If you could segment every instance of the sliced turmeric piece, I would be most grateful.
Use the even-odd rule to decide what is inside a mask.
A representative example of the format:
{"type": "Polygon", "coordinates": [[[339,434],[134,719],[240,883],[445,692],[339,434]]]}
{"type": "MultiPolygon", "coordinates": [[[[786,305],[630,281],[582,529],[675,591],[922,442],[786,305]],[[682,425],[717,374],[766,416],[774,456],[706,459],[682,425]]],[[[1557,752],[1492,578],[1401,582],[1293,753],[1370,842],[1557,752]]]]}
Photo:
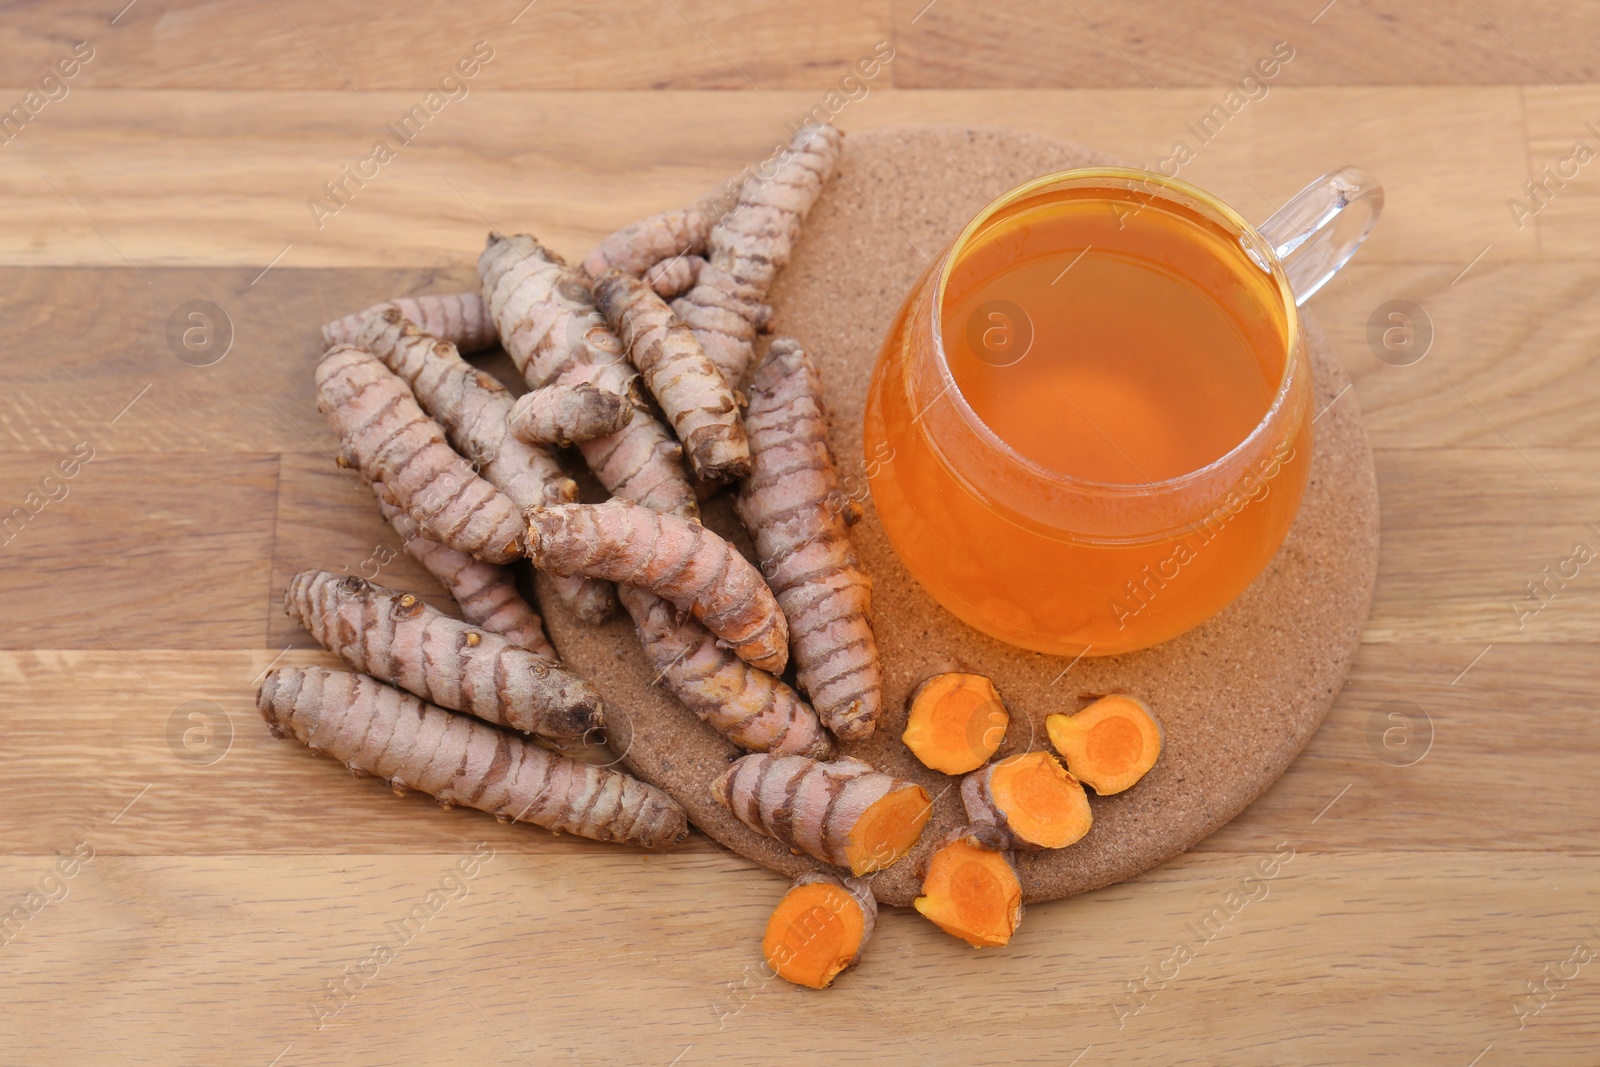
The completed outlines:
{"type": "Polygon", "coordinates": [[[735,761],[712,785],[714,797],[746,826],[794,849],[849,870],[857,876],[886,868],[900,859],[915,845],[931,813],[931,800],[922,786],[887,775],[852,757],[824,763],[798,755],[750,754],[735,761]]]}
{"type": "Polygon", "coordinates": [[[865,944],[874,932],[877,911],[876,900],[867,885],[859,879],[842,877],[824,872],[814,872],[799,876],[772,913],[762,944],[764,958],[775,973],[789,982],[815,989],[826,988],[841,971],[859,961],[865,944]]]}
{"type": "Polygon", "coordinates": [[[946,836],[929,861],[920,896],[913,901],[914,908],[946,932],[978,948],[1004,946],[1020,924],[1023,909],[1021,888],[1011,851],[995,848],[971,827],[963,827],[946,836]]]}
{"type": "Polygon", "coordinates": [[[1153,712],[1141,699],[1125,694],[1113,694],[1101,698],[1075,715],[1055,714],[1046,717],[1046,727],[1052,744],[1065,760],[1070,773],[1102,795],[1120,793],[1137,783],[1154,765],[1162,749],[1163,731],[1153,712]]]}
{"type": "Polygon", "coordinates": [[[970,774],[962,782],[962,800],[973,826],[1014,849],[1035,850],[1066,847],[1082,838],[1092,826],[1092,813],[1083,788],[1051,753],[1035,751],[1012,756],[970,774]]]}
{"type": "Polygon", "coordinates": [[[911,696],[908,720],[902,739],[922,763],[932,769],[953,775],[965,774],[982,766],[990,759],[1003,741],[1009,722],[1009,714],[992,681],[984,675],[959,672],[937,674],[920,684],[911,696]]]}

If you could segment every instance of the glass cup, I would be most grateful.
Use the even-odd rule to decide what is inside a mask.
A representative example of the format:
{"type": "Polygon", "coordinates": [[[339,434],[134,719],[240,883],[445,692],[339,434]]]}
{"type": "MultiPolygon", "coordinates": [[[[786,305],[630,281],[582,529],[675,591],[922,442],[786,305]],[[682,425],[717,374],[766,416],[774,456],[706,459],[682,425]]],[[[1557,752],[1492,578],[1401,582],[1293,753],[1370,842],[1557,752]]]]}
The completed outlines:
{"type": "MultiPolygon", "coordinates": [[[[1257,228],[1205,191],[1171,177],[1135,169],[1098,167],[1049,174],[1006,193],[981,211],[917,282],[887,336],[870,387],[864,429],[866,468],[877,512],[901,560],[933,597],[965,622],[1008,643],[1053,655],[1107,655],[1145,648],[1189,631],[1231,603],[1268,564],[1293,523],[1312,462],[1312,372],[1297,308],[1352,256],[1381,213],[1383,189],[1364,172],[1349,166],[1316,180],[1257,228]],[[1212,462],[1160,476],[1092,479],[1045,466],[1008,442],[1003,414],[980,418],[951,368],[949,331],[974,326],[947,321],[951,276],[991,241],[1017,239],[1007,230],[1022,214],[1070,197],[1103,200],[1122,221],[1150,211],[1177,243],[1171,260],[1192,262],[1241,304],[1262,353],[1260,395],[1271,394],[1259,422],[1212,462]]],[[[1034,336],[1026,310],[1002,300],[980,324],[984,344],[997,337],[993,361],[1059,358],[1064,346],[1034,336]]],[[[1047,251],[1067,270],[1112,230],[1100,224],[1047,251]]],[[[1115,419],[1118,414],[1059,389],[1062,418],[1115,419]]],[[[1137,308],[1137,315],[1161,316],[1165,308],[1157,300],[1137,308]]],[[[1186,360],[1193,354],[1180,349],[1161,359],[1186,360]]]]}

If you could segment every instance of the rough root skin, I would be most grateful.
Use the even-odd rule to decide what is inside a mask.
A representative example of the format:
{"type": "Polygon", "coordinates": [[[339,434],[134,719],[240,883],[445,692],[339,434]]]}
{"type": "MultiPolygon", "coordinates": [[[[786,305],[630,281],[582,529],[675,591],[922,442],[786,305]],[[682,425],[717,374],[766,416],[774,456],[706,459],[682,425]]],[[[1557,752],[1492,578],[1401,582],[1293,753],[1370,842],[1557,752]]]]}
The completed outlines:
{"type": "Polygon", "coordinates": [[[664,212],[631,223],[604,238],[583,260],[582,271],[593,280],[610,269],[618,269],[637,277],[663,260],[703,251],[713,227],[736,202],[737,186],[731,182],[684,207],[664,212]]]}
{"type": "Polygon", "coordinates": [[[683,465],[682,447],[645,406],[636,386],[637,373],[628,362],[620,341],[605,327],[584,277],[530,237],[491,236],[479,263],[485,297],[506,350],[532,389],[549,384],[573,385],[582,381],[631,400],[636,410],[628,424],[617,433],[582,443],[578,447],[598,480],[612,494],[659,510],[693,516],[699,513],[695,493],[683,465]]]}
{"type": "Polygon", "coordinates": [[[714,635],[691,618],[683,617],[672,604],[644,590],[623,585],[617,593],[634,621],[640,643],[659,680],[678,700],[719,733],[748,751],[803,755],[822,761],[832,757],[833,745],[814,712],[796,692],[769,673],[753,668],[720,645],[714,635]]]}
{"type": "Polygon", "coordinates": [[[739,413],[739,402],[715,365],[706,356],[691,330],[676,318],[666,304],[642,280],[615,270],[603,274],[594,285],[597,303],[610,326],[627,347],[629,356],[681,440],[692,470],[701,481],[717,484],[745,476],[750,470],[750,451],[739,413]]]}
{"type": "Polygon", "coordinates": [[[676,844],[687,835],[687,818],[679,805],[658,789],[622,773],[569,760],[500,729],[445,710],[363,675],[312,668],[279,668],[270,672],[258,692],[257,706],[276,736],[292,735],[315,751],[325,752],[357,772],[387,779],[396,790],[414,789],[431,795],[447,806],[457,804],[587,838],[658,848],[676,844]]]}
{"type": "Polygon", "coordinates": [[[788,625],[764,579],[733,546],[695,520],[658,512],[628,501],[614,500],[601,504],[572,504],[526,511],[528,553],[535,565],[550,573],[587,575],[645,588],[690,613],[746,662],[777,675],[788,663],[788,625]]]}
{"type": "Polygon", "coordinates": [[[531,444],[564,447],[617,433],[629,424],[637,410],[631,400],[584,382],[573,385],[551,384],[531,391],[517,400],[508,417],[510,429],[516,437],[531,444]]]}
{"type": "MultiPolygon", "coordinates": [[[[454,346],[428,333],[390,309],[369,321],[362,334],[361,344],[410,385],[421,406],[443,426],[452,445],[463,455],[472,459],[483,477],[506,494],[519,509],[542,504],[575,502],[579,488],[548,449],[507,432],[517,404],[510,393],[496,378],[464,361],[454,346]]],[[[594,623],[608,618],[614,607],[614,595],[606,583],[583,579],[563,579],[553,583],[558,596],[585,620],[594,623]]]]}
{"type": "Polygon", "coordinates": [[[754,338],[770,313],[763,303],[774,278],[787,263],[805,217],[834,171],[842,144],[842,135],[831,125],[808,125],[797,132],[790,145],[748,178],[740,192],[738,203],[720,220],[709,235],[707,262],[693,287],[673,303],[673,311],[692,328],[708,356],[721,371],[731,387],[738,388],[752,355],[754,338]]]}
{"type": "MultiPolygon", "coordinates": [[[[512,644],[557,663],[559,655],[547,637],[541,616],[519,592],[512,572],[503,566],[480,561],[423,536],[418,524],[390,498],[380,482],[370,483],[385,518],[400,536],[404,550],[435,576],[455,600],[467,620],[508,639],[512,644]]],[[[603,591],[609,588],[609,583],[592,583],[603,591]]]]}
{"type": "Polygon", "coordinates": [[[753,539],[762,570],[788,620],[798,683],[830,729],[842,740],[860,740],[873,734],[882,703],[882,680],[877,647],[869,621],[871,582],[851,545],[839,482],[828,442],[820,374],[796,342],[778,338],[753,377],[745,423],[752,452],[752,469],[735,506],[753,539]]]}
{"type": "Polygon", "coordinates": [[[923,800],[922,823],[926,822],[931,803],[921,787],[880,772],[864,762],[849,757],[826,763],[797,756],[754,754],[739,758],[713,784],[714,797],[747,827],[808,855],[845,868],[858,875],[889,866],[905,853],[852,857],[849,850],[851,831],[873,805],[900,790],[915,789],[923,800]]]}
{"type": "Polygon", "coordinates": [[[401,317],[418,325],[421,329],[454,345],[465,354],[493,348],[498,342],[493,323],[480,292],[402,298],[377,304],[361,311],[335,320],[322,327],[323,348],[355,343],[370,320],[393,310],[401,317]]]}
{"type": "Polygon", "coordinates": [[[448,444],[443,429],[423,412],[407,385],[372,354],[354,346],[341,345],[330,350],[316,368],[318,406],[342,441],[341,457],[353,462],[367,479],[384,482],[399,504],[418,521],[429,538],[489,562],[505,563],[521,555],[522,531],[517,508],[507,496],[476,474],[471,465],[448,444]]]}
{"type": "Polygon", "coordinates": [[[328,571],[310,570],[294,575],[285,589],[285,610],[324,646],[356,669],[448,709],[468,713],[486,721],[554,739],[575,739],[604,728],[603,701],[591,684],[494,633],[454,619],[431,608],[414,595],[396,593],[358,577],[341,577],[328,571]]]}
{"type": "Polygon", "coordinates": [[[697,281],[707,261],[700,255],[683,255],[658,263],[645,271],[642,277],[655,293],[665,300],[669,300],[689,290],[697,281]]]}

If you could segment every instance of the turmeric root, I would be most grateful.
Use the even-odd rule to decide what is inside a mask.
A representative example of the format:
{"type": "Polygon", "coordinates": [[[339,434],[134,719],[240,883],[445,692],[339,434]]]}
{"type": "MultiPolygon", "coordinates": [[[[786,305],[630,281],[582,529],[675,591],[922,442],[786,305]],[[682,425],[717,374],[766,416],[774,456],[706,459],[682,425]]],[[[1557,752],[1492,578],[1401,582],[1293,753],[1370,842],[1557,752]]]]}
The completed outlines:
{"type": "Polygon", "coordinates": [[[709,232],[707,262],[693,287],[672,303],[674,312],[693,330],[711,361],[721,370],[730,387],[738,389],[753,352],[753,338],[768,314],[763,301],[776,275],[787,263],[802,223],[835,168],[842,142],[840,131],[829,125],[808,125],[797,131],[790,145],[745,181],[736,203],[709,232]]]}
{"type": "Polygon", "coordinates": [[[630,400],[636,411],[627,424],[615,434],[579,443],[580,452],[600,483],[614,495],[663,511],[693,516],[698,512],[696,497],[683,466],[681,446],[645,406],[636,388],[637,373],[627,360],[620,341],[606,328],[583,276],[530,237],[491,237],[479,263],[485,296],[506,350],[532,389],[550,384],[571,385],[586,382],[630,400]]]}
{"type": "Polygon", "coordinates": [[[749,751],[804,755],[818,760],[830,758],[834,749],[815,712],[794,691],[771,674],[751,667],[719,644],[713,634],[691,618],[680,618],[674,605],[642,589],[623,585],[618,589],[619,599],[632,617],[643,649],[660,682],[682,703],[723,736],[749,751]]]}
{"type": "Polygon", "coordinates": [[[1029,851],[1065,847],[1081,839],[1092,826],[1092,812],[1082,786],[1048,752],[1030,752],[1012,756],[965,776],[960,795],[972,826],[1005,847],[1029,851]]]}
{"type": "Polygon", "coordinates": [[[558,739],[577,738],[604,727],[603,701],[593,686],[550,661],[515,646],[500,635],[460,622],[431,608],[414,595],[396,593],[358,577],[342,577],[326,571],[308,570],[291,577],[285,592],[285,610],[324,646],[355,668],[447,709],[464,712],[495,724],[558,739]]]}
{"type": "Polygon", "coordinates": [[[637,411],[630,399],[598,388],[586,382],[573,385],[547,385],[529,392],[517,400],[509,415],[509,427],[517,437],[529,443],[564,447],[617,433],[631,421],[637,411]]]}
{"type": "Polygon", "coordinates": [[[670,300],[693,287],[706,263],[705,259],[698,255],[681,255],[658,263],[644,272],[642,278],[656,294],[665,300],[670,300]]]}
{"type": "Polygon", "coordinates": [[[913,901],[914,908],[950,935],[963,939],[976,948],[1004,946],[1020,924],[1023,909],[1021,888],[1011,851],[998,849],[970,827],[963,827],[946,836],[933,851],[923,880],[922,894],[913,901]]]}
{"type": "Polygon", "coordinates": [[[517,509],[510,499],[485,480],[447,443],[442,428],[421,410],[407,385],[367,351],[343,344],[330,350],[317,367],[318,406],[342,440],[341,460],[353,463],[367,479],[384,482],[400,505],[417,520],[429,538],[488,562],[504,563],[521,555],[522,531],[517,509]]]}
{"type": "Polygon", "coordinates": [[[849,757],[826,763],[791,755],[753,754],[739,758],[713,784],[714,797],[751,830],[767,835],[795,850],[848,869],[857,876],[886,868],[904,856],[915,845],[931,813],[931,801],[923,787],[877,771],[867,763],[849,757]]]}
{"type": "Polygon", "coordinates": [[[642,280],[613,269],[597,279],[594,289],[597,305],[615,334],[624,342],[631,360],[674,428],[697,479],[715,485],[745,475],[750,469],[750,453],[736,398],[720,372],[705,355],[693,333],[642,280]]]}
{"type": "Polygon", "coordinates": [[[947,774],[958,775],[970,772],[986,763],[1000,746],[1009,723],[1009,714],[991,680],[983,675],[952,672],[935,675],[919,685],[910,696],[908,722],[901,739],[924,765],[947,774]]]}
{"type": "Polygon", "coordinates": [[[1135,784],[1153,767],[1161,751],[1163,734],[1159,721],[1145,702],[1129,695],[1114,694],[1103,697],[1076,714],[1052,714],[1046,718],[1045,725],[1052,744],[1065,760],[1070,773],[1102,795],[1118,794],[1135,784]]]}
{"type": "Polygon", "coordinates": [[[783,614],[761,575],[729,543],[691,518],[657,512],[622,499],[599,504],[571,504],[526,511],[528,555],[537,567],[552,574],[593,576],[645,588],[693,615],[741,658],[762,670],[781,673],[787,662],[788,627],[783,614]]]}
{"type": "MultiPolygon", "coordinates": [[[[442,425],[455,450],[472,459],[480,475],[503,492],[518,509],[544,504],[568,503],[577,499],[578,487],[548,450],[506,432],[516,405],[510,393],[496,378],[461,359],[455,347],[402,318],[398,310],[390,307],[367,321],[359,345],[372,353],[409,385],[422,408],[442,425]]],[[[615,603],[608,583],[574,577],[553,582],[557,594],[585,622],[598,623],[610,615],[615,603]]]]}
{"type": "Polygon", "coordinates": [[[703,251],[712,228],[734,204],[739,186],[731,182],[682,208],[664,212],[630,223],[604,238],[581,263],[582,270],[592,280],[612,269],[618,269],[635,276],[640,275],[656,264],[671,257],[703,251]]]}
{"type": "Polygon", "coordinates": [[[876,644],[869,621],[871,581],[850,544],[845,515],[836,505],[840,488],[827,438],[820,375],[796,342],[776,339],[752,381],[745,423],[752,452],[752,469],[735,506],[751,535],[762,570],[789,622],[798,682],[830,729],[843,741],[870,737],[882,706],[882,681],[876,644]]]}
{"type": "Polygon", "coordinates": [[[471,353],[495,347],[497,341],[494,326],[480,292],[428,295],[384,302],[326,324],[322,329],[324,348],[342,344],[354,344],[369,321],[392,310],[424,331],[451,343],[462,353],[471,353]]]}
{"type": "Polygon", "coordinates": [[[772,914],[762,941],[763,957],[776,974],[794,984],[817,989],[826,988],[841,971],[859,961],[865,945],[874,931],[878,907],[872,891],[861,879],[840,877],[827,872],[812,872],[797,877],[772,914]]]}
{"type": "Polygon", "coordinates": [[[316,752],[325,751],[361,776],[374,775],[387,780],[398,794],[410,788],[432,795],[447,807],[459,804],[495,814],[501,821],[521,821],[590,838],[656,848],[676,844],[687,835],[687,819],[681,807],[661,790],[615,770],[574,762],[495,727],[452,713],[363,675],[312,668],[278,668],[269,672],[258,693],[257,706],[276,737],[292,735],[316,752]]]}
{"type": "Polygon", "coordinates": [[[416,523],[388,495],[380,482],[371,484],[383,515],[400,536],[404,550],[434,575],[454,599],[468,621],[504,637],[514,645],[556,663],[560,658],[546,635],[542,618],[519,592],[511,572],[501,565],[483,562],[427,538],[416,523]]]}

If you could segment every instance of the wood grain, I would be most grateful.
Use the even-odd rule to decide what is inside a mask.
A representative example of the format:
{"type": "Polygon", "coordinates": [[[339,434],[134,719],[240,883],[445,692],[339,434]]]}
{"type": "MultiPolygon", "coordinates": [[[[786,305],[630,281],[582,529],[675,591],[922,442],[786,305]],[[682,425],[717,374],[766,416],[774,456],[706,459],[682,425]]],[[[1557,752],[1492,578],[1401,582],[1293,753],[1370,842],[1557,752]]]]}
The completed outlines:
{"type": "MultiPolygon", "coordinates": [[[[1587,162],[1520,226],[1507,202],[1594,134],[1593,6],[1343,0],[982,6],[961,0],[805,5],[541,1],[452,7],[447,19],[407,0],[361,16],[327,4],[117,1],[102,6],[12,5],[0,19],[0,66],[13,104],[76,39],[93,40],[97,58],[1,151],[0,520],[82,441],[96,454],[0,551],[0,918],[20,906],[78,841],[96,850],[58,902],[0,929],[0,991],[11,1008],[0,1063],[661,1063],[1031,1063],[1564,1065],[1590,1062],[1600,1039],[1600,970],[1550,980],[1580,943],[1600,949],[1596,701],[1600,574],[1587,564],[1518,627],[1525,590],[1595,535],[1600,189],[1587,162]],[[1354,161],[1385,182],[1389,206],[1371,243],[1315,304],[1354,383],[1376,449],[1383,513],[1378,602],[1344,693],[1305,753],[1262,799],[1194,851],[1128,884],[1030,911],[1010,949],[976,954],[909,914],[886,914],[862,965],[820,997],[763,979],[753,947],[781,881],[697,837],[671,856],[608,849],[391,794],[264,732],[251,690],[270,663],[330,663],[281,617],[278,584],[299,566],[359,567],[384,532],[364,496],[332,470],[308,383],[320,321],[390,295],[469,286],[486,229],[533,230],[570,255],[620,223],[695,196],[764,151],[885,35],[897,52],[881,79],[837,114],[846,129],[925,121],[997,123],[1092,143],[1134,162],[1157,162],[1276,39],[1293,41],[1297,56],[1182,169],[1256,219],[1321,170],[1354,161]],[[320,231],[305,205],[482,34],[497,50],[478,80],[320,231]],[[480,841],[495,858],[319,1031],[312,1008],[480,841]],[[183,363],[167,340],[167,319],[189,299],[218,303],[234,324],[234,347],[210,367],[183,363]],[[1369,321],[1388,300],[1415,303],[1435,334],[1426,358],[1401,367],[1368,344],[1369,321]],[[1127,1000],[1233,892],[1257,895],[1155,991],[1127,1000]],[[1296,854],[1259,894],[1242,880],[1286,841],[1296,854]]],[[[383,573],[433,599],[440,592],[403,557],[383,573]]]]}
{"type": "MultiPolygon", "coordinates": [[[[848,1059],[878,1064],[1005,1062],[1064,1063],[1093,1046],[1080,1062],[1147,1062],[1153,1048],[1177,1064],[1466,1063],[1490,1045],[1511,1063],[1546,1065],[1582,1063],[1600,1016],[1592,962],[1519,1031],[1514,997],[1597,935],[1583,917],[1599,886],[1592,853],[1536,855],[1555,885],[1492,852],[1326,854],[1306,846],[1298,827],[1284,827],[1276,876],[1263,881],[1257,867],[1275,852],[1185,857],[1154,882],[1120,886],[1029,912],[1007,955],[975,953],[922,922],[884,922],[865,961],[823,997],[760,977],[745,946],[758,937],[781,884],[715,856],[515,856],[497,850],[426,922],[395,928],[480,840],[468,835],[451,852],[342,858],[338,870],[317,856],[124,857],[99,850],[114,834],[84,829],[98,854],[68,883],[68,897],[38,913],[7,948],[13,1010],[29,1021],[7,1044],[14,1063],[247,1062],[376,1064],[460,1058],[489,1063],[761,1063],[848,1059]],[[317,1028],[330,981],[351,990],[317,1028]],[[1181,943],[1190,955],[1164,982],[1157,975],[1181,943]],[[738,886],[705,907],[706,884],[738,886]],[[382,967],[367,963],[381,944],[394,954],[382,967]],[[1142,1011],[1127,988],[1148,981],[1142,1011]]],[[[0,863],[6,897],[25,894],[49,865],[40,856],[0,863]]]]}
{"type": "MultiPolygon", "coordinates": [[[[494,93],[470,97],[402,146],[384,128],[415,101],[399,92],[239,92],[84,90],[43,113],[11,144],[0,193],[29,224],[0,231],[0,265],[184,265],[237,267],[241,289],[271,265],[258,287],[286,267],[410,266],[471,269],[488,229],[534,232],[563,255],[576,256],[625,221],[686,202],[772,150],[817,101],[811,93],[494,93]],[[386,137],[397,155],[331,215],[314,215],[308,204],[386,137]]],[[[1211,189],[1258,221],[1318,174],[1356,159],[1385,182],[1390,213],[1361,255],[1364,263],[1436,261],[1464,266],[1492,243],[1480,266],[1536,256],[1539,221],[1516,230],[1502,202],[1527,179],[1521,90],[1504,88],[1281,89],[1247,108],[1203,142],[1188,129],[1221,99],[1213,88],[1146,94],[1115,90],[874,91],[836,116],[844,130],[930,122],[1003,125],[1093,144],[1117,157],[1155,167],[1183,141],[1195,155],[1179,175],[1211,189]]]]}
{"type": "Polygon", "coordinates": [[[356,17],[340,6],[288,0],[262,5],[229,0],[145,1],[117,16],[117,3],[102,11],[35,2],[17,5],[0,36],[0,60],[11,84],[27,84],[83,40],[97,50],[75,83],[84,87],[250,89],[429,90],[482,40],[493,54],[468,83],[469,89],[726,89],[831,88],[889,35],[887,4],[826,0],[801,7],[772,0],[756,0],[732,7],[699,0],[635,4],[620,0],[528,0],[451,8],[410,0],[385,4],[380,14],[356,17]]]}
{"type": "Polygon", "coordinates": [[[1236,84],[1281,43],[1290,44],[1294,56],[1277,77],[1285,85],[1564,84],[1597,80],[1594,56],[1582,43],[1600,30],[1600,13],[1581,5],[1524,5],[1505,0],[1484,0],[1468,5],[1431,2],[1395,5],[1369,0],[1260,0],[1249,5],[1210,0],[1183,2],[1086,0],[1068,5],[1032,0],[996,7],[973,0],[895,0],[896,85],[907,88],[1102,87],[1163,88],[1236,84]]]}

